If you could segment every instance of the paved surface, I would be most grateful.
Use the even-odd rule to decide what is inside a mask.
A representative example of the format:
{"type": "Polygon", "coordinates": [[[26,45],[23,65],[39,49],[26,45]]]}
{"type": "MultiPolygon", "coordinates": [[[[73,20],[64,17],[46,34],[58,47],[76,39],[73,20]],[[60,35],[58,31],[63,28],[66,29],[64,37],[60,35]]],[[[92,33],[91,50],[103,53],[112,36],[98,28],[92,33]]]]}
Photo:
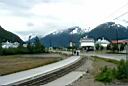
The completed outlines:
{"type": "Polygon", "coordinates": [[[36,77],[36,78],[40,76],[41,75],[42,76],[57,70],[58,69],[68,66],[76,62],[81,59],[80,56],[73,56],[71,57],[66,59],[55,63],[51,64],[41,67],[36,68],[29,70],[25,71],[12,74],[4,76],[1,76],[0,79],[0,86],[2,85],[6,85],[14,83],[21,81],[27,80],[28,79],[32,79],[36,77]]]}
{"type": "MultiPolygon", "coordinates": [[[[80,55],[85,56],[96,56],[104,58],[108,58],[116,60],[121,60],[122,59],[126,60],[126,54],[98,54],[94,52],[81,52],[80,55]]],[[[59,51],[67,54],[71,54],[73,52],[63,51],[59,51]]],[[[128,58],[127,57],[127,59],[128,59],[128,58]]]]}
{"type": "MultiPolygon", "coordinates": [[[[88,60],[84,59],[84,63],[79,67],[70,73],[65,76],[62,77],[57,79],[57,80],[54,81],[50,83],[43,85],[41,86],[74,86],[74,83],[75,82],[76,82],[81,78],[84,76],[86,76],[87,69],[89,72],[91,68],[92,69],[91,63],[93,62],[89,61],[86,61],[88,60]]],[[[82,86],[80,85],[75,85],[76,86],[82,86]]],[[[84,84],[83,86],[85,86],[84,84]]]]}
{"type": "MultiPolygon", "coordinates": [[[[87,72],[88,69],[89,73],[84,74],[82,77],[83,78],[80,78],[71,84],[66,86],[128,86],[128,84],[124,85],[126,84],[121,85],[117,85],[113,84],[115,85],[109,85],[111,84],[107,85],[103,84],[104,83],[97,82],[93,79],[95,78],[91,78],[93,77],[90,73],[91,70],[93,69],[92,62],[93,61],[89,59],[91,59],[90,56],[96,56],[104,58],[108,58],[116,60],[121,60],[122,59],[126,60],[126,55],[124,54],[97,54],[94,52],[85,52],[81,53],[81,56],[88,56],[88,58],[84,64],[76,70],[79,71],[83,72],[83,71],[87,72]]],[[[64,53],[66,53],[70,54],[72,52],[68,52],[64,51],[64,53]]],[[[59,86],[61,86],[60,84],[59,86]]]]}
{"type": "Polygon", "coordinates": [[[126,60],[126,55],[124,54],[97,54],[93,52],[88,53],[84,52],[85,53],[81,53],[81,55],[88,56],[96,56],[104,58],[108,58],[116,60],[121,60],[122,59],[126,60]]]}
{"type": "Polygon", "coordinates": [[[74,72],[70,72],[70,73],[62,77],[47,84],[43,85],[40,86],[65,86],[69,85],[80,78],[81,77],[85,74],[85,72],[75,71],[74,72]]]}

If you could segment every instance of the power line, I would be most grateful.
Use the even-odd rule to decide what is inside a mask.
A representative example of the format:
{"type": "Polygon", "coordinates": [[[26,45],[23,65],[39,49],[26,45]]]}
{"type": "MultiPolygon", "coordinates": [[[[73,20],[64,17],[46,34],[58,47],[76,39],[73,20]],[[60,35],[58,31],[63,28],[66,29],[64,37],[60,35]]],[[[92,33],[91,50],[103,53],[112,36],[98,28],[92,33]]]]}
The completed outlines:
{"type": "Polygon", "coordinates": [[[110,16],[116,13],[120,10],[126,6],[128,6],[128,1],[127,3],[117,9],[108,16],[110,16]]]}
{"type": "Polygon", "coordinates": [[[128,11],[124,13],[113,19],[114,20],[119,19],[119,18],[124,16],[124,15],[128,14],[128,11]]]}
{"type": "MultiPolygon", "coordinates": [[[[128,6],[128,1],[127,3],[120,7],[114,11],[107,17],[104,19],[106,19],[112,16],[118,12],[118,11],[122,9],[126,6],[128,6]]],[[[119,15],[122,16],[126,13],[121,14],[123,15],[119,15]]],[[[114,18],[113,20],[117,18],[118,17],[114,18]]]]}

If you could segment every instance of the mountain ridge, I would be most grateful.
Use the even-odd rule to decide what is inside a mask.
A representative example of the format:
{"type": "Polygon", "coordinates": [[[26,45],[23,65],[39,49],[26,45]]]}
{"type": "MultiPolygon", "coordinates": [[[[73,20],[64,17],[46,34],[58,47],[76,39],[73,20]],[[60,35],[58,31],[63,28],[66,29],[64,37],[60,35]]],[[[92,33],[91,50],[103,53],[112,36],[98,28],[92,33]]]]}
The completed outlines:
{"type": "Polygon", "coordinates": [[[6,30],[1,26],[0,27],[0,43],[8,41],[11,42],[17,42],[22,43],[23,41],[19,36],[11,32],[6,30]]]}
{"type": "Polygon", "coordinates": [[[51,47],[49,46],[56,47],[61,47],[59,48],[64,47],[69,47],[70,42],[73,42],[77,45],[75,46],[79,46],[79,41],[81,37],[85,34],[87,33],[83,32],[83,31],[80,27],[76,26],[75,26],[61,31],[60,32],[56,31],[43,37],[44,38],[41,38],[42,43],[47,47],[51,47]]]}
{"type": "Polygon", "coordinates": [[[117,40],[118,39],[119,40],[124,39],[128,39],[128,28],[127,28],[120,24],[116,24],[115,22],[108,22],[101,24],[96,27],[89,32],[88,37],[90,38],[94,38],[96,40],[99,38],[105,37],[104,38],[110,41],[113,40],[117,40]]]}
{"type": "Polygon", "coordinates": [[[89,38],[93,38],[95,41],[99,39],[103,39],[101,38],[103,37],[108,40],[110,41],[113,40],[117,40],[118,37],[118,40],[123,39],[128,39],[128,28],[127,28],[120,24],[116,24],[115,22],[106,22],[104,23],[99,25],[93,29],[89,31],[90,30],[84,29],[79,28],[81,27],[76,26],[69,28],[68,28],[64,30],[54,31],[54,32],[49,34],[45,36],[40,38],[41,42],[45,45],[43,46],[50,47],[69,47],[70,42],[72,42],[76,44],[76,46],[79,46],[80,42],[80,39],[86,36],[89,38]]]}

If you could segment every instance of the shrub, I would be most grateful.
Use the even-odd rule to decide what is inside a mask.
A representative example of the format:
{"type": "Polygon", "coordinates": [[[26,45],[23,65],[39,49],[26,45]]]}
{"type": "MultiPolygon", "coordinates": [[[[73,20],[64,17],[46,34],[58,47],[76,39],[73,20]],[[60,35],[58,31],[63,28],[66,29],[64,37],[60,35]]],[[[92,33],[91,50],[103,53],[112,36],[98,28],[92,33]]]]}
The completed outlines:
{"type": "Polygon", "coordinates": [[[101,72],[96,76],[96,80],[101,81],[106,83],[109,82],[113,81],[114,79],[123,80],[127,80],[128,78],[128,61],[121,60],[118,65],[116,70],[115,68],[112,69],[108,68],[105,66],[101,72]]]}
{"type": "Polygon", "coordinates": [[[120,79],[118,80],[123,79],[128,79],[128,61],[121,60],[117,68],[117,79],[120,79]]]}
{"type": "Polygon", "coordinates": [[[101,73],[96,76],[96,80],[99,81],[101,81],[105,83],[111,82],[115,79],[115,75],[114,74],[115,70],[109,68],[108,69],[106,65],[101,72],[101,73]]]}

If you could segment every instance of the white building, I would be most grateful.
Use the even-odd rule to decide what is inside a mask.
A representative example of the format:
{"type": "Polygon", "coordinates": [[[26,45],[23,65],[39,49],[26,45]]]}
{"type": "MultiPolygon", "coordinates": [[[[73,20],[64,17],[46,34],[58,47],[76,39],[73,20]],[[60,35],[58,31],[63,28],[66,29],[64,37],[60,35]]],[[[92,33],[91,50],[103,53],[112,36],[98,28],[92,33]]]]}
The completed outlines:
{"type": "Polygon", "coordinates": [[[109,41],[104,39],[103,37],[102,39],[98,39],[98,41],[96,41],[96,44],[98,44],[104,47],[105,48],[111,43],[109,41]]]}
{"type": "Polygon", "coordinates": [[[94,39],[89,38],[85,37],[81,39],[80,42],[80,48],[82,48],[82,49],[87,51],[94,50],[95,50],[95,46],[94,39]]]}
{"type": "Polygon", "coordinates": [[[7,41],[8,42],[2,42],[2,48],[16,48],[21,44],[17,42],[12,43],[7,41]]]}
{"type": "Polygon", "coordinates": [[[23,47],[27,47],[28,44],[23,44],[23,47]]]}

